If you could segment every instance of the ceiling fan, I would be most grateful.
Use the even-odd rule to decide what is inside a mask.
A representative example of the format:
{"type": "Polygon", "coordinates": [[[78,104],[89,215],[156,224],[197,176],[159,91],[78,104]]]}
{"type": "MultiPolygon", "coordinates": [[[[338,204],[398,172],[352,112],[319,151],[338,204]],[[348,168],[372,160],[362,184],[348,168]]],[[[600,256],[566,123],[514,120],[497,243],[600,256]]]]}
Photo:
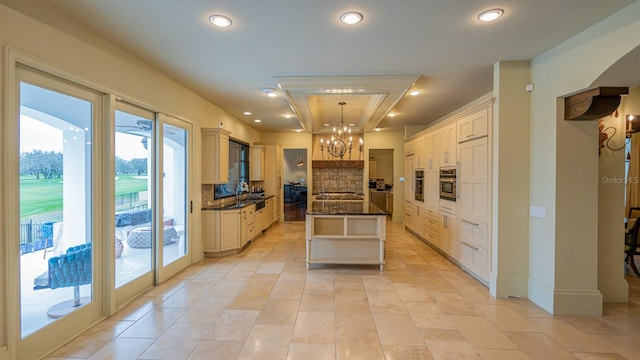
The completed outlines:
{"type": "MultiPolygon", "coordinates": [[[[121,132],[130,134],[143,136],[147,137],[151,137],[151,133],[153,128],[153,124],[152,120],[144,119],[140,119],[136,121],[136,125],[116,125],[116,129],[121,132]]],[[[163,132],[167,135],[172,135],[176,133],[165,127],[163,132]]]]}

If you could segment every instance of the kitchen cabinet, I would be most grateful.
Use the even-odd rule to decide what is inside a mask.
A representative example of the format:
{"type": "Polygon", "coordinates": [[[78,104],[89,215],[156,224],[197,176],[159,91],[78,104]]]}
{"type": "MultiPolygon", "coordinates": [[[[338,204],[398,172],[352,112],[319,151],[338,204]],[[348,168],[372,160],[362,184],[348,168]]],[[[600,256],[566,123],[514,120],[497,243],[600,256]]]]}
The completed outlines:
{"type": "Polygon", "coordinates": [[[423,211],[423,219],[422,223],[423,229],[422,228],[423,238],[433,245],[439,248],[441,247],[440,240],[439,215],[439,210],[436,208],[430,206],[426,206],[423,211]]]}
{"type": "Polygon", "coordinates": [[[412,201],[409,200],[405,200],[404,207],[404,226],[409,229],[413,231],[415,220],[415,206],[412,201]]]}
{"type": "Polygon", "coordinates": [[[202,168],[202,184],[224,184],[229,182],[229,138],[230,132],[220,128],[210,129],[206,129],[202,128],[202,157],[203,161],[202,168]]]}
{"type": "Polygon", "coordinates": [[[439,248],[447,254],[454,259],[458,260],[458,256],[457,219],[457,215],[443,211],[440,211],[439,232],[440,241],[439,244],[439,248]]]}
{"type": "Polygon", "coordinates": [[[456,134],[457,124],[453,123],[439,130],[438,131],[438,135],[440,147],[438,153],[439,162],[441,167],[455,167],[457,164],[457,145],[458,143],[456,134]]]}
{"type": "Polygon", "coordinates": [[[283,196],[282,169],[283,152],[281,145],[270,143],[257,143],[254,145],[259,145],[263,147],[264,151],[264,180],[262,185],[266,195],[274,195],[273,204],[274,202],[275,221],[279,221],[281,217],[282,211],[283,196]]]}
{"type": "Polygon", "coordinates": [[[412,201],[416,200],[415,199],[415,155],[405,155],[404,165],[405,177],[405,199],[412,201]]]}
{"type": "Polygon", "coordinates": [[[439,159],[440,139],[437,132],[433,132],[425,135],[425,153],[426,159],[425,163],[424,186],[424,205],[437,208],[439,199],[439,159]]]}
{"type": "Polygon", "coordinates": [[[265,148],[259,145],[254,145],[250,147],[250,181],[265,181],[265,148]]]}
{"type": "Polygon", "coordinates": [[[386,211],[389,215],[393,214],[393,193],[391,192],[386,192],[386,211]]]}
{"type": "Polygon", "coordinates": [[[209,211],[205,211],[203,217],[204,251],[214,253],[222,252],[239,249],[241,246],[241,228],[240,224],[241,216],[241,209],[233,209],[231,210],[209,211]]]}
{"type": "Polygon", "coordinates": [[[241,232],[241,240],[240,247],[245,245],[256,237],[255,224],[255,205],[251,205],[246,207],[242,208],[241,213],[241,226],[240,224],[241,232]]]}
{"type": "Polygon", "coordinates": [[[275,197],[271,197],[265,201],[266,216],[265,217],[266,222],[265,229],[269,227],[276,221],[276,217],[275,212],[276,212],[275,201],[275,197]]]}
{"type": "Polygon", "coordinates": [[[488,282],[491,248],[489,238],[489,216],[490,212],[489,195],[489,153],[488,140],[486,136],[460,143],[458,147],[458,159],[459,163],[458,174],[458,192],[459,252],[459,260],[461,264],[481,279],[488,282]]]}
{"type": "Polygon", "coordinates": [[[415,167],[419,169],[424,169],[425,167],[426,160],[425,147],[425,138],[424,136],[420,136],[414,141],[415,163],[415,167]]]}
{"type": "Polygon", "coordinates": [[[457,123],[457,137],[458,143],[488,135],[489,115],[489,109],[483,109],[483,110],[475,112],[461,119],[457,123]]]}

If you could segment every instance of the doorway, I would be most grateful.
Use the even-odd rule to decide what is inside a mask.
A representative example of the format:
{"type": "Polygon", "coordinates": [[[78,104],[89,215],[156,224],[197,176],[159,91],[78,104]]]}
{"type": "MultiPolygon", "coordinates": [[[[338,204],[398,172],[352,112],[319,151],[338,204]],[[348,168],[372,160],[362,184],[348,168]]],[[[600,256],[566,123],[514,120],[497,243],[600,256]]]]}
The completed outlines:
{"type": "Polygon", "coordinates": [[[307,173],[308,169],[307,152],[307,148],[299,148],[295,149],[283,149],[283,162],[284,184],[283,188],[284,210],[284,221],[304,221],[308,198],[307,183],[307,173]]]}
{"type": "Polygon", "coordinates": [[[369,193],[369,201],[374,205],[387,212],[390,217],[393,213],[393,201],[394,161],[394,149],[369,149],[369,171],[368,175],[369,193]]]}

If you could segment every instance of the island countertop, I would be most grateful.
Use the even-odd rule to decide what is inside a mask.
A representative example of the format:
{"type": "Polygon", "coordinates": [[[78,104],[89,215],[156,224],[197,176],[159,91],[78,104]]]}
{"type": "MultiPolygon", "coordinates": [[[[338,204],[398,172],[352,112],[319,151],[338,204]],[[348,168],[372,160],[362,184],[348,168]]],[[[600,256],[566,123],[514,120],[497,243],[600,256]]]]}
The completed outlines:
{"type": "Polygon", "coordinates": [[[309,215],[368,215],[375,216],[386,215],[386,212],[372,204],[368,202],[354,201],[355,202],[337,201],[313,201],[310,208],[307,209],[306,214],[309,215]]]}

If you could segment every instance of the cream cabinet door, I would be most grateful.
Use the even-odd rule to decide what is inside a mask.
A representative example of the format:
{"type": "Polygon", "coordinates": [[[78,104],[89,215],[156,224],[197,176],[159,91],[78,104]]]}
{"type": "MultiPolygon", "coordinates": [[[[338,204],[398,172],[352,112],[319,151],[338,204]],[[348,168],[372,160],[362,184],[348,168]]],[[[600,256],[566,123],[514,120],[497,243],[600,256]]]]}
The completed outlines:
{"type": "Polygon", "coordinates": [[[220,250],[221,251],[236,249],[240,247],[241,236],[240,229],[240,223],[241,217],[240,210],[228,211],[221,211],[217,212],[220,216],[219,228],[220,250]]]}
{"type": "Polygon", "coordinates": [[[202,183],[207,184],[221,184],[228,183],[229,179],[229,136],[230,132],[222,129],[202,129],[202,157],[203,161],[202,170],[202,183]]]}

